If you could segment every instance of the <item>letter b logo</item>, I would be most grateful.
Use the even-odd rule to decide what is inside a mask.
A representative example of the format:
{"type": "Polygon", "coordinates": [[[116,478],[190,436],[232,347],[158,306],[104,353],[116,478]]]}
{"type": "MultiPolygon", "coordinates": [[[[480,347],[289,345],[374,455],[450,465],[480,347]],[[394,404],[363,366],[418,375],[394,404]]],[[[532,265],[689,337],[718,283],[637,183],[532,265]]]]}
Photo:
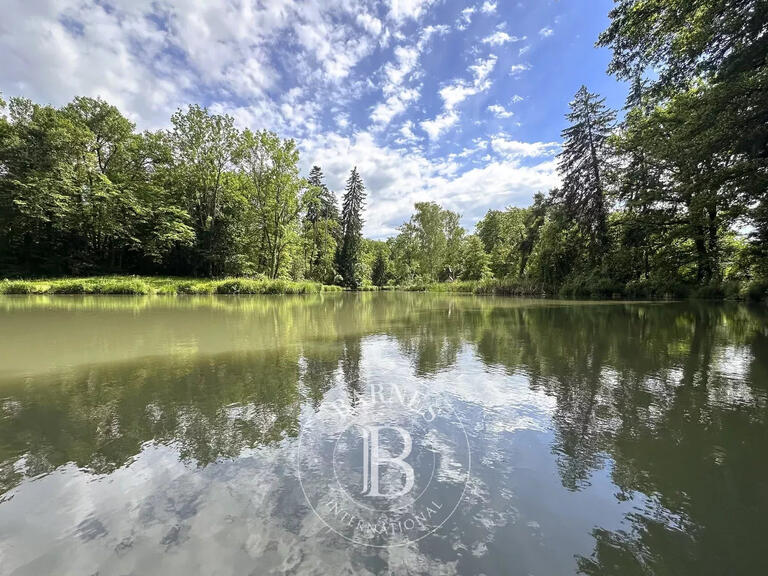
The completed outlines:
{"type": "Polygon", "coordinates": [[[408,493],[413,487],[415,482],[414,469],[404,460],[410,455],[412,448],[412,439],[409,433],[401,427],[371,426],[363,428],[363,486],[362,495],[392,499],[400,497],[408,493]],[[403,449],[400,455],[394,457],[387,455],[382,455],[379,441],[380,437],[379,432],[383,430],[392,430],[400,434],[403,441],[403,449]],[[405,482],[396,490],[381,493],[380,488],[380,478],[379,469],[386,466],[399,468],[405,476],[405,482]]]}

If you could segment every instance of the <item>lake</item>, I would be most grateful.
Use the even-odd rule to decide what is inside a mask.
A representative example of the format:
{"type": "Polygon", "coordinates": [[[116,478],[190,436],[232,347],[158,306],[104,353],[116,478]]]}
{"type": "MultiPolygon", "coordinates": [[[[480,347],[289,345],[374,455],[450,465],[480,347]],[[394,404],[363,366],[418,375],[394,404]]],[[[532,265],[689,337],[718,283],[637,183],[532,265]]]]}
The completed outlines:
{"type": "Polygon", "coordinates": [[[768,315],[763,308],[701,303],[560,302],[410,293],[351,293],[288,297],[5,297],[0,300],[0,575],[382,574],[553,575],[562,574],[767,574],[768,566],[768,315]]]}

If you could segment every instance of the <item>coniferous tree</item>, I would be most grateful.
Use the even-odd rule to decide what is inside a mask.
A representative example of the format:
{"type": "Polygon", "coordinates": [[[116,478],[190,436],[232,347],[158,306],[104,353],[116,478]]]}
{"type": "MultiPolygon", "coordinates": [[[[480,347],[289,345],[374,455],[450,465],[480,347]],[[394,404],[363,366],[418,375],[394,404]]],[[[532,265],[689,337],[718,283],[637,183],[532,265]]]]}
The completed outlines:
{"type": "Polygon", "coordinates": [[[607,226],[608,208],[605,196],[605,181],[604,172],[609,153],[607,141],[615,122],[615,112],[605,107],[605,100],[588,91],[586,87],[582,86],[570,104],[571,112],[566,116],[571,125],[562,134],[564,141],[563,150],[559,157],[559,170],[563,180],[563,187],[554,195],[555,199],[563,203],[568,214],[576,220],[589,239],[589,246],[592,257],[597,258],[603,255],[607,247],[608,233],[607,226]]]}
{"type": "Polygon", "coordinates": [[[334,194],[330,191],[325,183],[325,177],[320,167],[315,165],[310,171],[308,181],[309,186],[317,189],[317,201],[308,206],[307,213],[307,221],[314,224],[322,220],[339,220],[339,211],[334,194]]]}
{"type": "Polygon", "coordinates": [[[363,223],[362,212],[365,200],[365,187],[355,166],[352,171],[346,185],[343,201],[341,220],[342,237],[338,260],[338,269],[345,285],[352,288],[359,288],[361,281],[358,270],[362,248],[362,233],[363,223]]]}
{"type": "Polygon", "coordinates": [[[336,272],[335,260],[340,237],[339,211],[336,202],[336,196],[326,187],[324,174],[319,166],[313,166],[310,172],[308,180],[309,190],[306,196],[306,215],[304,221],[305,237],[307,241],[307,253],[308,275],[309,279],[332,283],[336,272]]]}

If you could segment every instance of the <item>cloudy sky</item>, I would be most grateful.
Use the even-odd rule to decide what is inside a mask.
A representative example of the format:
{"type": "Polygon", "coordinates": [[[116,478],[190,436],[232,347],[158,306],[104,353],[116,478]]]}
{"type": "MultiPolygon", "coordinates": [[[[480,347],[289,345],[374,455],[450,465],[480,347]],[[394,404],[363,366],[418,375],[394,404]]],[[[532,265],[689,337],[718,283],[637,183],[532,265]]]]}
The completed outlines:
{"type": "Polygon", "coordinates": [[[351,166],[358,165],[369,192],[366,235],[386,238],[410,215],[414,201],[433,200],[460,212],[468,229],[490,208],[529,204],[534,193],[558,184],[554,161],[569,100],[582,83],[606,96],[613,107],[621,107],[626,88],[605,74],[610,54],[594,47],[598,33],[606,27],[610,0],[0,0],[0,91],[5,96],[23,95],[42,103],[62,105],[76,95],[100,96],[117,105],[140,129],[165,127],[173,110],[194,102],[234,116],[241,127],[272,129],[299,142],[304,175],[313,163],[322,166],[333,189],[340,193],[351,166]]]}

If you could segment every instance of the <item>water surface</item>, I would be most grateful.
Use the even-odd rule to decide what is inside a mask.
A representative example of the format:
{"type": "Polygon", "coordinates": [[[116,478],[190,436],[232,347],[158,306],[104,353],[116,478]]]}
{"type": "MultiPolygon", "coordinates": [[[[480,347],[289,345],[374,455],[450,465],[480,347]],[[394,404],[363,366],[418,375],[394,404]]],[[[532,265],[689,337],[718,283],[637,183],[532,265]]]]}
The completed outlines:
{"type": "Polygon", "coordinates": [[[3,297],[0,301],[0,575],[383,574],[553,575],[558,574],[768,574],[768,317],[761,308],[695,303],[578,303],[417,294],[383,293],[277,297],[3,297]],[[301,482],[299,443],[311,446],[310,464],[325,456],[335,405],[358,406],[369,390],[390,384],[449,404],[466,437],[466,446],[438,419],[430,457],[412,460],[417,478],[432,476],[442,495],[461,497],[455,513],[437,531],[411,543],[393,534],[379,537],[399,546],[373,547],[351,543],[328,527],[310,506],[301,482]],[[451,472],[452,460],[471,455],[468,477],[451,472]]]}

